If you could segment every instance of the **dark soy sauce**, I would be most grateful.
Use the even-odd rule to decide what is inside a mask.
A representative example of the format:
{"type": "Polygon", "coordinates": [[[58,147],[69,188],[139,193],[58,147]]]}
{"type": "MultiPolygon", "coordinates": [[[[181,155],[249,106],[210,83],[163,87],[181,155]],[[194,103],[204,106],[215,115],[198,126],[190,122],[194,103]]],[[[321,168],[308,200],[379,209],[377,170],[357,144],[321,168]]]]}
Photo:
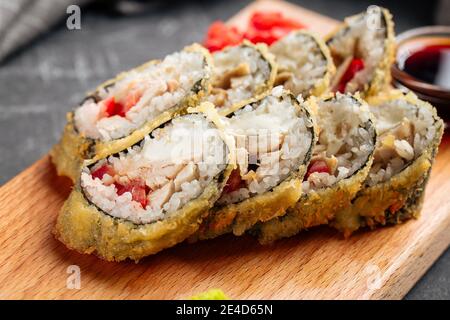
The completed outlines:
{"type": "Polygon", "coordinates": [[[404,60],[403,67],[404,71],[414,77],[423,81],[446,89],[450,89],[450,43],[443,44],[431,44],[423,47],[412,53],[404,60]]]}

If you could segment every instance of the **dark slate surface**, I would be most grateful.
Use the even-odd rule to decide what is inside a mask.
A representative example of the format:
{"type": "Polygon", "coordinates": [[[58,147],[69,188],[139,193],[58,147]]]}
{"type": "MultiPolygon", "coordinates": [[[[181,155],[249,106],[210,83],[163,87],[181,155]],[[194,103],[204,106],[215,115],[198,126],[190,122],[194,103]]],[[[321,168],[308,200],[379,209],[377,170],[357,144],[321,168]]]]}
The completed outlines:
{"type": "MultiPolygon", "coordinates": [[[[119,15],[98,5],[82,10],[82,31],[68,31],[63,23],[55,27],[52,32],[40,38],[13,56],[0,66],[0,184],[3,184],[25,168],[47,153],[51,146],[56,143],[64,125],[65,113],[76,105],[83,97],[84,92],[119,72],[154,58],[161,57],[194,41],[201,41],[207,27],[213,20],[220,19],[226,20],[250,1],[167,1],[153,4],[137,15],[119,15]]],[[[450,249],[445,253],[407,295],[406,299],[450,299],[450,249]]],[[[397,32],[413,27],[432,23],[432,14],[433,2],[427,2],[428,7],[424,10],[419,1],[415,2],[408,1],[408,8],[403,8],[401,1],[379,1],[377,4],[389,7],[395,16],[397,32]]],[[[295,1],[305,7],[339,19],[365,9],[372,1],[354,1],[350,0],[334,1],[295,1]]]]}

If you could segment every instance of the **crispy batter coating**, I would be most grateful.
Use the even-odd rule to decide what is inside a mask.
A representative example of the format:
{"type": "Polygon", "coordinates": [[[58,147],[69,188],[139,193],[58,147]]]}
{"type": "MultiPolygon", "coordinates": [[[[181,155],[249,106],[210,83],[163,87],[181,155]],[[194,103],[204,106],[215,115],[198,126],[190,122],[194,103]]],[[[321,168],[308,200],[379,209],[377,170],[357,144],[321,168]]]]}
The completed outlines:
{"type": "Polygon", "coordinates": [[[137,262],[142,258],[173,246],[181,242],[198,230],[202,221],[219,196],[227,177],[231,171],[231,167],[229,167],[207,187],[199,197],[189,202],[180,209],[166,216],[164,220],[146,224],[135,224],[129,221],[108,215],[89,202],[84,195],[78,182],[59,213],[54,231],[55,237],[62,242],[70,249],[86,254],[94,254],[108,261],[121,261],[128,258],[137,262]]]}
{"type": "MultiPolygon", "coordinates": [[[[96,157],[101,158],[119,151],[138,142],[147,134],[165,122],[173,116],[185,113],[187,108],[196,106],[202,99],[210,89],[210,78],[204,78],[196,84],[193,92],[174,108],[167,110],[126,137],[106,142],[101,141],[88,138],[80,134],[76,129],[74,123],[74,113],[70,111],[67,115],[67,122],[60,142],[53,147],[50,153],[52,161],[55,164],[58,175],[68,176],[75,183],[84,160],[96,157]]],[[[212,66],[212,58],[207,50],[198,44],[193,44],[183,50],[202,53],[205,59],[205,65],[212,66]]],[[[123,78],[127,75],[128,71],[120,74],[115,78],[107,81],[99,86],[94,92],[106,87],[123,78]]],[[[158,60],[153,60],[134,69],[138,71],[146,68],[150,64],[158,63],[158,60]]],[[[90,97],[93,93],[88,94],[90,97]]]]}
{"type": "Polygon", "coordinates": [[[397,91],[390,91],[370,99],[369,103],[377,104],[386,101],[397,99],[403,99],[422,108],[427,108],[432,112],[435,122],[436,132],[435,136],[430,144],[422,154],[403,170],[387,181],[363,188],[358,194],[353,202],[352,206],[336,214],[335,220],[331,222],[332,226],[343,232],[347,238],[350,234],[362,227],[368,227],[372,228],[389,224],[397,224],[411,218],[416,218],[420,215],[420,211],[423,203],[425,187],[428,181],[432,165],[438,150],[439,145],[443,134],[443,121],[438,117],[435,109],[428,103],[421,101],[412,93],[405,95],[397,91]]]}

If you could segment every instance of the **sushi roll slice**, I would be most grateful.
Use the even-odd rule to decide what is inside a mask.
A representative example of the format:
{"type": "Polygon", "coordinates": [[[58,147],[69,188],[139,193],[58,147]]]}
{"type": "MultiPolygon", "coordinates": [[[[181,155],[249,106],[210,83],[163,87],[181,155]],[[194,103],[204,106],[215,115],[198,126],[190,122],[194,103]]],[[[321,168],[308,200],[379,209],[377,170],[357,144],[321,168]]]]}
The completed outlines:
{"type": "Polygon", "coordinates": [[[365,187],[359,192],[351,207],[337,214],[332,224],[336,228],[348,236],[357,229],[367,226],[372,228],[379,225],[396,224],[410,218],[418,217],[422,204],[426,185],[431,169],[443,132],[443,122],[437,115],[435,109],[429,104],[420,100],[411,93],[405,95],[397,90],[369,99],[370,108],[375,117],[377,130],[379,135],[374,156],[374,161],[365,183],[365,187]]]}
{"type": "Polygon", "coordinates": [[[226,119],[226,127],[225,131],[235,139],[235,156],[238,166],[232,171],[221,196],[202,225],[199,231],[191,240],[214,238],[222,234],[232,232],[236,235],[240,235],[259,221],[265,221],[277,216],[284,214],[285,210],[297,202],[301,194],[301,182],[309,162],[315,140],[314,124],[306,107],[302,104],[290,93],[280,86],[274,88],[269,96],[246,106],[229,115],[226,119]]]}
{"type": "Polygon", "coordinates": [[[274,54],[278,68],[277,76],[275,81],[275,85],[282,85],[296,96],[300,94],[305,99],[312,95],[316,96],[320,96],[329,90],[330,82],[331,78],[334,74],[335,68],[328,48],[323,40],[310,32],[301,30],[294,31],[271,45],[270,52],[274,54]]]}
{"type": "Polygon", "coordinates": [[[327,43],[337,69],[331,85],[333,91],[353,93],[359,91],[362,96],[376,95],[390,85],[391,77],[390,69],[394,60],[395,48],[395,38],[392,17],[388,10],[375,6],[371,6],[366,12],[347,18],[342,26],[338,28],[336,32],[329,37],[327,43]]]}
{"type": "Polygon", "coordinates": [[[219,111],[225,115],[243,106],[268,94],[272,88],[277,70],[273,56],[269,53],[266,44],[261,44],[255,45],[245,40],[241,45],[228,47],[213,54],[213,60],[214,64],[212,82],[212,89],[210,95],[206,98],[221,110],[219,111]]]}
{"type": "Polygon", "coordinates": [[[231,168],[228,168],[229,149],[219,129],[201,113],[193,113],[173,118],[153,131],[136,144],[106,158],[86,161],[73,190],[58,216],[54,233],[58,239],[68,247],[81,253],[94,253],[105,260],[120,261],[129,258],[137,261],[141,258],[177,244],[195,232],[203,219],[220,194],[231,168]]]}
{"type": "MultiPolygon", "coordinates": [[[[334,218],[335,213],[342,208],[348,207],[365,180],[372,163],[376,140],[376,133],[368,105],[357,97],[349,94],[342,94],[338,93],[333,97],[317,101],[316,108],[317,125],[319,129],[318,140],[313,152],[313,156],[303,182],[303,195],[295,206],[287,210],[285,215],[257,225],[252,231],[262,244],[270,243],[278,239],[292,236],[308,228],[327,223],[334,218]]],[[[310,101],[314,103],[315,98],[310,101]]]]}
{"type": "Polygon", "coordinates": [[[58,174],[67,176],[76,181],[83,159],[92,159],[96,156],[103,157],[121,150],[135,143],[140,140],[153,129],[177,114],[183,113],[190,106],[195,106],[198,102],[208,91],[211,72],[211,58],[208,51],[199,45],[194,44],[181,51],[169,55],[161,61],[152,61],[137,68],[119,75],[115,78],[101,85],[83,101],[79,107],[67,114],[67,123],[61,141],[51,151],[52,159],[56,166],[58,174]]]}

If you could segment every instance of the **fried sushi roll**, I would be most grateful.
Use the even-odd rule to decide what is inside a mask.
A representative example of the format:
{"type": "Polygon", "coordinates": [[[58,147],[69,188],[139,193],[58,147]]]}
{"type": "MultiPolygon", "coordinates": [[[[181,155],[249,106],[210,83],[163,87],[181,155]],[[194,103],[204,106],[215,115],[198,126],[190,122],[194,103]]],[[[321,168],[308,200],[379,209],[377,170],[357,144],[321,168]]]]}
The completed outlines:
{"type": "Polygon", "coordinates": [[[230,114],[225,121],[227,125],[225,131],[235,139],[236,146],[235,150],[238,167],[232,171],[220,198],[203,223],[199,231],[191,240],[214,238],[222,234],[232,232],[236,235],[240,235],[259,221],[266,221],[274,217],[284,214],[285,210],[297,202],[301,194],[301,183],[312,154],[312,149],[316,139],[314,124],[305,105],[300,103],[292,94],[280,87],[275,87],[270,95],[230,114]]]}
{"type": "Polygon", "coordinates": [[[144,137],[142,141],[118,153],[99,160],[86,160],[74,189],[65,203],[57,219],[55,230],[56,237],[68,247],[81,253],[94,253],[107,261],[119,261],[129,258],[135,261],[181,242],[196,231],[209,209],[219,197],[224,184],[232,168],[228,168],[229,149],[219,130],[200,112],[177,117],[167,122],[144,137]]]}
{"type": "Polygon", "coordinates": [[[329,50],[324,41],[315,35],[306,31],[301,30],[294,31],[271,45],[270,52],[274,54],[278,68],[275,85],[282,85],[296,96],[300,94],[305,99],[312,95],[316,96],[320,96],[329,90],[331,78],[334,75],[335,69],[329,50]]]}
{"type": "MultiPolygon", "coordinates": [[[[349,94],[337,94],[336,96],[318,101],[316,107],[317,124],[319,131],[318,140],[313,152],[313,156],[303,182],[303,195],[295,206],[287,210],[285,215],[257,225],[252,231],[262,244],[270,243],[278,239],[292,236],[308,228],[327,223],[334,218],[335,213],[341,209],[350,206],[352,200],[358,192],[367,176],[372,163],[376,140],[376,130],[371,118],[368,105],[356,97],[349,94]]],[[[314,99],[310,99],[313,104],[314,99]]]]}
{"type": "Polygon", "coordinates": [[[389,86],[391,79],[390,69],[394,60],[395,48],[395,38],[392,17],[388,10],[373,6],[369,8],[366,12],[350,17],[346,18],[344,24],[338,28],[336,32],[329,37],[327,43],[337,71],[333,78],[331,86],[333,91],[342,93],[346,92],[353,93],[358,91],[365,97],[377,94],[389,86]]]}
{"type": "Polygon", "coordinates": [[[103,157],[117,152],[135,143],[140,140],[153,129],[160,125],[175,113],[181,114],[190,106],[195,106],[198,102],[208,91],[211,74],[211,57],[206,49],[195,43],[181,51],[169,55],[161,61],[152,61],[130,71],[122,73],[115,78],[101,85],[83,101],[79,107],[67,114],[67,123],[61,141],[51,151],[52,160],[56,166],[58,174],[68,176],[74,181],[78,175],[83,160],[97,157],[103,157]]]}
{"type": "Polygon", "coordinates": [[[255,45],[245,40],[243,44],[226,48],[213,54],[213,60],[214,64],[212,80],[212,89],[210,94],[207,99],[220,109],[221,114],[227,114],[249,103],[253,100],[259,99],[270,92],[272,88],[277,70],[273,56],[269,53],[266,44],[261,44],[255,45]]]}
{"type": "Polygon", "coordinates": [[[374,161],[364,187],[354,200],[352,206],[338,213],[332,225],[347,236],[358,229],[367,226],[373,228],[380,225],[396,224],[410,218],[415,218],[419,215],[423,201],[424,193],[431,169],[443,132],[443,121],[437,116],[436,111],[431,105],[420,100],[411,93],[405,95],[395,90],[388,93],[369,99],[370,108],[375,117],[377,130],[379,135],[374,156],[374,161]]]}

